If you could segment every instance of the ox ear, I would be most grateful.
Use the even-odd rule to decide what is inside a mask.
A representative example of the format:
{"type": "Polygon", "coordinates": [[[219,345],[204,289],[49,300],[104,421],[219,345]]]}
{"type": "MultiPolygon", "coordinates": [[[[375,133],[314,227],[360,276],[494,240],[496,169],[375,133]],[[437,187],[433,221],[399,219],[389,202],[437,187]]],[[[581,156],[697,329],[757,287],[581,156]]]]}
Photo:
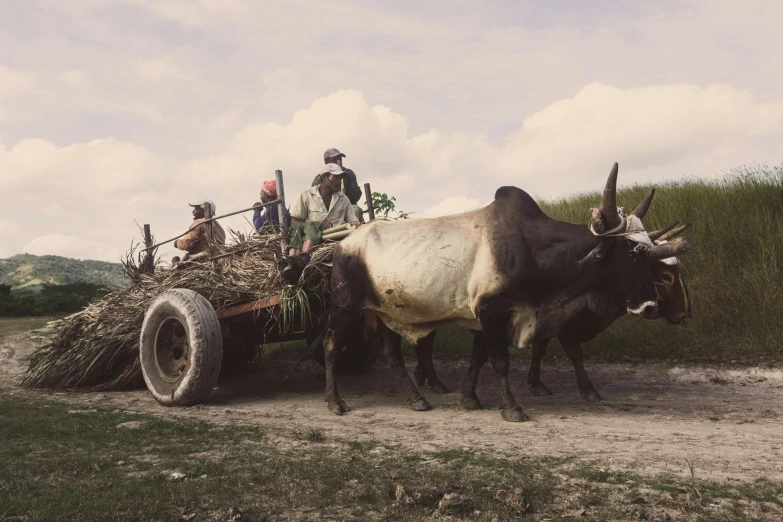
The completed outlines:
{"type": "Polygon", "coordinates": [[[607,250],[606,244],[602,239],[598,245],[591,250],[588,254],[577,263],[580,267],[588,264],[597,262],[605,258],[607,250]]]}

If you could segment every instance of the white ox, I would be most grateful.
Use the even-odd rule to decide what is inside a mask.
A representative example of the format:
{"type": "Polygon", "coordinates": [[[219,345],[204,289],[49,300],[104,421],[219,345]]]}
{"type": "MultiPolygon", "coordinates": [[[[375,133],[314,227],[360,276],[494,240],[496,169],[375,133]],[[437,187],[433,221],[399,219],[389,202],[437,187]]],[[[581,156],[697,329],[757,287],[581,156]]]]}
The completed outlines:
{"type": "Polygon", "coordinates": [[[652,192],[629,217],[617,209],[615,198],[617,167],[615,163],[606,186],[600,208],[593,209],[589,227],[561,222],[547,217],[529,195],[517,187],[500,187],[492,204],[478,210],[448,217],[388,222],[379,220],[361,227],[336,246],[332,276],[332,308],[324,346],[327,378],[326,397],[331,412],[341,414],[349,409],[337,392],[334,362],[352,318],[365,311],[370,325],[376,317],[384,324],[375,330],[381,336],[387,357],[398,372],[413,410],[431,409],[406,372],[400,350],[400,335],[414,343],[445,324],[457,324],[483,332],[492,365],[500,380],[500,407],[505,420],[524,421],[526,416],[513,397],[508,384],[508,343],[521,347],[540,338],[554,338],[575,314],[594,305],[596,295],[613,294],[631,314],[653,318],[657,313],[656,295],[648,263],[653,248],[637,215],[643,215],[652,200],[652,192]]]}

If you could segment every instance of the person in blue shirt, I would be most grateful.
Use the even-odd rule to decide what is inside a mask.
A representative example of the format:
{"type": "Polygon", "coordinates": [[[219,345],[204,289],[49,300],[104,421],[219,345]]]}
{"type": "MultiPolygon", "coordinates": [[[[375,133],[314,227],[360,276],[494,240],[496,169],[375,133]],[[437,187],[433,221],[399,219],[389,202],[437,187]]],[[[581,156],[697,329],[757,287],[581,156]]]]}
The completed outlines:
{"type": "MultiPolygon", "coordinates": [[[[274,227],[272,234],[280,231],[280,225],[278,206],[277,204],[254,210],[253,223],[256,230],[260,229],[266,225],[274,227]]],[[[264,182],[260,192],[261,202],[254,203],[254,206],[273,201],[277,199],[276,180],[272,180],[264,182]]]]}

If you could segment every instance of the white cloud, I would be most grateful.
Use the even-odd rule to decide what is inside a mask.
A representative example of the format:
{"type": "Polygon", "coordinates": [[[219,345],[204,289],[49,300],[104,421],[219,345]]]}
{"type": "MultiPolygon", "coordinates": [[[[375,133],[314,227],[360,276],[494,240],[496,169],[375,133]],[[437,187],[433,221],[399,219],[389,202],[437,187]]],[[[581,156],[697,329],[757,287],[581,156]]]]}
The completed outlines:
{"type": "Polygon", "coordinates": [[[77,69],[72,69],[63,72],[58,75],[58,81],[73,89],[82,90],[87,90],[91,87],[90,80],[90,74],[85,71],[77,69]]]}
{"type": "Polygon", "coordinates": [[[509,136],[505,145],[497,150],[495,168],[504,179],[539,179],[533,184],[543,190],[557,182],[575,182],[580,189],[579,180],[599,179],[607,166],[616,161],[635,170],[655,168],[662,169],[685,157],[720,153],[724,146],[747,145],[758,137],[779,129],[783,114],[783,98],[771,103],[757,103],[749,92],[724,85],[699,86],[682,84],[623,89],[596,83],[584,87],[573,97],[555,102],[541,111],[524,119],[520,129],[509,136]]]}
{"type": "Polygon", "coordinates": [[[39,255],[56,255],[80,259],[91,259],[119,261],[121,252],[116,246],[110,247],[103,243],[94,241],[71,235],[51,234],[35,238],[21,248],[24,253],[39,255]]]}
{"type": "Polygon", "coordinates": [[[240,15],[246,12],[252,4],[249,0],[117,0],[121,3],[126,3],[140,6],[161,17],[176,21],[186,26],[201,27],[216,22],[218,18],[224,15],[240,15]]]}
{"type": "Polygon", "coordinates": [[[135,66],[135,71],[138,76],[145,79],[154,81],[167,80],[187,80],[192,77],[182,70],[175,64],[165,60],[159,59],[138,59],[135,66]]]}
{"type": "MultiPolygon", "coordinates": [[[[33,86],[35,82],[34,76],[16,71],[4,66],[0,65],[0,102],[4,99],[9,99],[22,93],[33,86]]],[[[0,105],[0,121],[6,120],[8,116],[8,111],[4,106],[0,105]]]]}
{"type": "Polygon", "coordinates": [[[6,219],[16,226],[16,233],[2,240],[11,252],[48,253],[113,261],[119,261],[119,253],[127,249],[131,241],[140,237],[134,219],[151,219],[162,224],[161,233],[173,231],[164,226],[170,219],[171,201],[175,200],[176,186],[157,182],[164,174],[164,162],[143,147],[110,139],[99,140],[62,147],[47,141],[28,139],[8,148],[0,146],[0,171],[9,174],[0,176],[0,193],[14,195],[3,202],[6,219]],[[71,235],[80,241],[70,241],[71,235]]]}
{"type": "Polygon", "coordinates": [[[0,65],[0,97],[12,95],[31,87],[35,81],[35,77],[32,75],[16,71],[4,66],[0,65]]]}
{"type": "Polygon", "coordinates": [[[22,228],[20,224],[9,220],[0,219],[0,258],[5,257],[12,254],[12,245],[15,245],[20,238],[20,235],[22,228]]]}

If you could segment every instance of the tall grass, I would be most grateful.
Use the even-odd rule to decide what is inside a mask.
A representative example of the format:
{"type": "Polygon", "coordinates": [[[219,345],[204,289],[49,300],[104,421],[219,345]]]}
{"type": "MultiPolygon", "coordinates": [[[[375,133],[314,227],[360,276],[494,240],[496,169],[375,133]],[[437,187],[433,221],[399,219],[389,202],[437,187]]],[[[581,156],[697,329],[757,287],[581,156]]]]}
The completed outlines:
{"type": "MultiPolygon", "coordinates": [[[[683,234],[694,248],[680,259],[690,292],[693,317],[683,325],[673,326],[662,320],[653,321],[625,316],[584,347],[587,353],[613,359],[631,358],[706,360],[725,362],[737,361],[753,363],[783,359],[783,165],[776,167],[759,165],[738,167],[716,180],[693,179],[652,185],[638,185],[618,191],[618,204],[631,211],[655,185],[656,195],[644,222],[647,230],[653,230],[676,220],[693,225],[683,234]]],[[[599,191],[568,199],[540,203],[543,210],[551,217],[569,222],[586,223],[590,208],[600,201],[599,191]]],[[[445,333],[437,339],[438,345],[453,344],[453,332],[445,333]]],[[[470,346],[468,339],[459,339],[459,346],[470,346]]]]}

